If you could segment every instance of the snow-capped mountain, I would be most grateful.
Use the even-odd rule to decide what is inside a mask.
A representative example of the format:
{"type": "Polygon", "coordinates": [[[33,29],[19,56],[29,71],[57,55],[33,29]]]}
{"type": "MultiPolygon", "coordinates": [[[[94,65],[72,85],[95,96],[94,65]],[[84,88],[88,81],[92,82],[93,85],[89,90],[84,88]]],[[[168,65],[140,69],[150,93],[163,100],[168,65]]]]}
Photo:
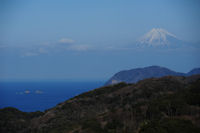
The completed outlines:
{"type": "Polygon", "coordinates": [[[142,46],[159,47],[171,47],[179,45],[182,41],[178,39],[175,35],[163,29],[159,28],[153,28],[152,30],[147,33],[142,37],[140,38],[138,42],[138,46],[142,46]]]}

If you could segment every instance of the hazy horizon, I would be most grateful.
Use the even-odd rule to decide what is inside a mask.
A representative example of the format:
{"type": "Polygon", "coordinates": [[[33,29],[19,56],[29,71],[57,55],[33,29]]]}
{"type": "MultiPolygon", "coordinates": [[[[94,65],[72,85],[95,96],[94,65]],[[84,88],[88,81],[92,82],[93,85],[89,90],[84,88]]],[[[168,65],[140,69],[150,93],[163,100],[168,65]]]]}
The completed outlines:
{"type": "Polygon", "coordinates": [[[43,81],[47,80],[54,81],[64,80],[73,81],[95,81],[99,80],[104,81],[108,80],[112,75],[119,71],[124,70],[155,65],[165,67],[178,72],[187,72],[194,68],[200,67],[199,57],[200,49],[200,2],[197,0],[170,0],[134,1],[130,0],[124,1],[119,0],[111,1],[104,0],[98,1],[87,0],[83,1],[79,0],[75,1],[71,0],[65,1],[64,0],[58,1],[20,0],[22,1],[12,0],[11,1],[3,0],[0,3],[0,37],[0,81],[8,81],[12,80],[17,81],[43,81]],[[135,47],[137,42],[147,33],[148,33],[154,28],[164,29],[168,35],[174,35],[179,40],[187,44],[186,47],[166,48],[158,48],[154,47],[150,49],[143,47],[135,47]]]}

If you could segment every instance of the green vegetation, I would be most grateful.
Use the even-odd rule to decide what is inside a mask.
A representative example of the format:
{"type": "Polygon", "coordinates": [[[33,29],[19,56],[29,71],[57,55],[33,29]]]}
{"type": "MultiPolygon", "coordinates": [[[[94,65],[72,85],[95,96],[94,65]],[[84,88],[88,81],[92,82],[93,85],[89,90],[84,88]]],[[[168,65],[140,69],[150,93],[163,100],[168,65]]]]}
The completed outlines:
{"type": "Polygon", "coordinates": [[[194,80],[192,76],[187,78],[181,77],[162,77],[164,78],[153,79],[149,79],[141,81],[136,84],[129,84],[121,83],[116,85],[99,88],[82,94],[60,104],[55,107],[44,112],[34,112],[28,113],[22,112],[14,108],[8,108],[0,109],[0,132],[13,133],[11,132],[22,133],[99,133],[165,133],[200,133],[200,80],[194,80]]]}
{"type": "Polygon", "coordinates": [[[88,129],[93,132],[98,133],[103,133],[103,130],[100,123],[99,124],[98,120],[94,119],[89,119],[91,120],[86,120],[83,122],[82,123],[82,127],[83,131],[85,129],[89,130],[88,129]]]}
{"type": "Polygon", "coordinates": [[[23,130],[29,126],[30,122],[30,120],[36,117],[38,117],[42,115],[43,115],[43,113],[38,111],[37,112],[33,112],[29,113],[22,112],[16,109],[11,107],[6,107],[8,108],[0,109],[0,132],[3,133],[10,133],[19,132],[23,130]]]}
{"type": "Polygon", "coordinates": [[[198,126],[193,125],[191,121],[178,119],[163,119],[165,120],[157,121],[152,121],[142,127],[139,133],[198,133],[200,132],[200,128],[196,127],[198,126]]]}

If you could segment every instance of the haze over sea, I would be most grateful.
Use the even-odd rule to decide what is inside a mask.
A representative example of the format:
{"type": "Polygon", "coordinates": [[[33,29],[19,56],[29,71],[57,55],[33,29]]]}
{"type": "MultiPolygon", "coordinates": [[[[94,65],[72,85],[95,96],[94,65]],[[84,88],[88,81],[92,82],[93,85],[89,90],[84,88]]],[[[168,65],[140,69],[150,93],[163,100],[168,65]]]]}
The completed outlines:
{"type": "Polygon", "coordinates": [[[92,89],[97,88],[103,85],[103,81],[94,81],[88,82],[90,81],[80,82],[71,81],[69,82],[59,81],[49,82],[51,81],[20,82],[10,82],[6,81],[8,82],[0,82],[0,108],[9,107],[14,107],[23,111],[27,112],[31,112],[39,110],[39,111],[43,111],[52,107],[53,107],[59,103],[63,102],[68,99],[73,97],[81,93],[88,91],[92,89]]]}

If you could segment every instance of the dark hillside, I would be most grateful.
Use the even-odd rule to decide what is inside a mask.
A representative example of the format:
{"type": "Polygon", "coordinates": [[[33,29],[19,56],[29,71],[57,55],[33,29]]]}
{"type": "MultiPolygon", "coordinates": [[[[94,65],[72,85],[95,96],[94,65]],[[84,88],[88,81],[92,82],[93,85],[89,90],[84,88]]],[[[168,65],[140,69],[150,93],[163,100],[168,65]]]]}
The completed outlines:
{"type": "MultiPolygon", "coordinates": [[[[199,133],[200,129],[200,75],[196,75],[189,77],[178,77],[170,76],[159,78],[152,78],[140,81],[135,84],[130,84],[122,83],[100,88],[84,93],[64,102],[59,104],[55,107],[44,112],[44,114],[40,114],[36,117],[32,117],[28,114],[29,117],[20,113],[13,112],[11,118],[1,119],[0,126],[1,131],[10,130],[10,127],[17,132],[58,133],[139,133],[173,133],[177,132],[190,133],[199,133]],[[16,119],[13,123],[6,126],[2,124],[10,121],[18,116],[24,118],[26,123],[21,123],[20,125],[14,126],[13,125],[20,122],[20,119],[16,119]]],[[[9,111],[5,112],[1,111],[2,115],[9,113],[9,111]]]]}

